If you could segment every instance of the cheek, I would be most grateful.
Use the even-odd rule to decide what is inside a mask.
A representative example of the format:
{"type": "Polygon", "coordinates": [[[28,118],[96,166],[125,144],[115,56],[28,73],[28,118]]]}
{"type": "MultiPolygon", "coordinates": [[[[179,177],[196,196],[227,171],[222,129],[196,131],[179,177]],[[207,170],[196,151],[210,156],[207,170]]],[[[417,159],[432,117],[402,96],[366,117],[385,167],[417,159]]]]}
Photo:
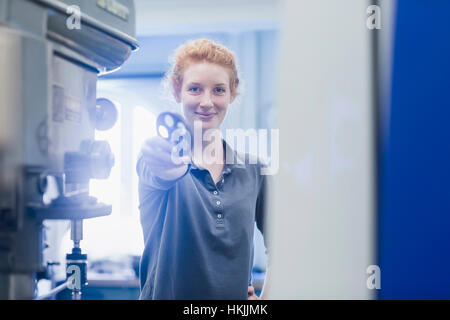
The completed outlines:
{"type": "Polygon", "coordinates": [[[229,103],[229,99],[225,98],[220,98],[216,103],[217,107],[223,112],[226,112],[228,108],[229,103]]]}
{"type": "Polygon", "coordinates": [[[199,100],[197,96],[187,95],[183,95],[182,100],[183,106],[186,108],[195,108],[199,102],[199,100]]]}

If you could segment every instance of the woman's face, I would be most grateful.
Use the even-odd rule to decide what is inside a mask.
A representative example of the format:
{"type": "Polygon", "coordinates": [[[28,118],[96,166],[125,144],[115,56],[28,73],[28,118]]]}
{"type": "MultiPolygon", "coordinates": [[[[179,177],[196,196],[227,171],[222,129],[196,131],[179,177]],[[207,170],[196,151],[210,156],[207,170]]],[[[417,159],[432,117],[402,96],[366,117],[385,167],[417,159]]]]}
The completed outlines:
{"type": "Polygon", "coordinates": [[[185,70],[180,94],[177,100],[183,104],[184,115],[189,125],[193,128],[194,122],[199,121],[202,125],[203,130],[220,128],[227,112],[228,106],[233,100],[230,88],[230,78],[229,73],[226,68],[216,64],[206,63],[194,63],[185,70]]]}

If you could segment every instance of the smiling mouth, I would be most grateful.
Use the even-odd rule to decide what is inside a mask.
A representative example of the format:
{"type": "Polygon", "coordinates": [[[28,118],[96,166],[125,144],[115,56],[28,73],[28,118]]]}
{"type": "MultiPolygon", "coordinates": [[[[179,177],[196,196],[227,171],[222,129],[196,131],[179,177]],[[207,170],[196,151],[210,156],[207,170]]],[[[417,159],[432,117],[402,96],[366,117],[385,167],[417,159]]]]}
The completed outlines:
{"type": "Polygon", "coordinates": [[[204,113],[199,113],[195,112],[196,115],[203,118],[209,118],[214,116],[215,115],[217,114],[213,113],[208,114],[204,113]]]}

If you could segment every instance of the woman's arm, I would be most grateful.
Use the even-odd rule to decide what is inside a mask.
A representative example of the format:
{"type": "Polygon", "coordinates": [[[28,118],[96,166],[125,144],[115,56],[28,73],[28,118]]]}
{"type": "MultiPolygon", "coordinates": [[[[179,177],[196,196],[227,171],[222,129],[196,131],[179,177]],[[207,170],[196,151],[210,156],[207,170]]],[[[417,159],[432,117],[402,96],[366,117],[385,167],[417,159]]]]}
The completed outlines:
{"type": "Polygon", "coordinates": [[[171,156],[172,144],[158,136],[153,137],[153,138],[146,140],[142,147],[136,167],[137,173],[141,182],[152,189],[161,190],[166,190],[173,186],[177,180],[186,175],[189,170],[189,166],[184,162],[177,164],[173,163],[171,156]]]}

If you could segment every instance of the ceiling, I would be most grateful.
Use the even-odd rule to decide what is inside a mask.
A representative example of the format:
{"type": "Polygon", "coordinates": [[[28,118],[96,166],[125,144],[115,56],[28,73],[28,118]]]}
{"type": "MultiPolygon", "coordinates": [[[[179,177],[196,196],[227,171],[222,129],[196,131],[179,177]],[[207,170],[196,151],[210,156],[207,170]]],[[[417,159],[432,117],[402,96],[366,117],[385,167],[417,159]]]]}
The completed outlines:
{"type": "Polygon", "coordinates": [[[165,0],[135,0],[137,19],[137,36],[195,33],[207,31],[210,32],[236,32],[260,30],[272,30],[277,28],[279,19],[279,0],[165,0]]]}

